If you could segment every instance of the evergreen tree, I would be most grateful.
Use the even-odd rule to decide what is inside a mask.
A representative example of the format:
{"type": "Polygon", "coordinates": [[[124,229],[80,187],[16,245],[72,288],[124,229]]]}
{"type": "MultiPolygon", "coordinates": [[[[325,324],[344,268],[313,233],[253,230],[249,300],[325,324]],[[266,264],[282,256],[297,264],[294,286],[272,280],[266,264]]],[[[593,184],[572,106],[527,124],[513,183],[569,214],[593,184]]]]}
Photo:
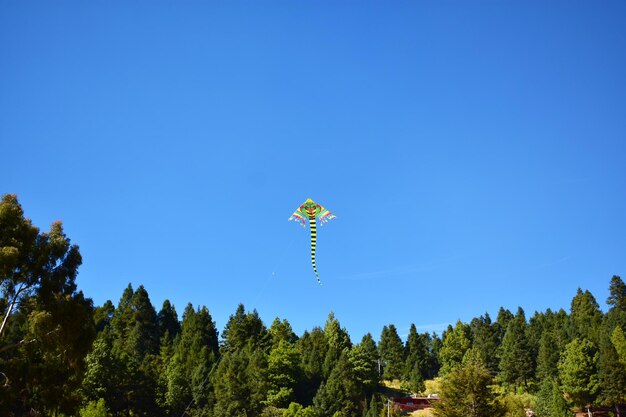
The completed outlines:
{"type": "Polygon", "coordinates": [[[404,347],[395,327],[392,323],[388,327],[384,325],[382,332],[378,348],[381,361],[384,367],[383,370],[383,378],[390,380],[402,378],[404,363],[404,347]]]}
{"type": "Polygon", "coordinates": [[[497,417],[503,415],[503,411],[490,387],[493,382],[491,375],[481,359],[480,353],[474,349],[467,351],[461,364],[451,369],[442,379],[440,391],[440,400],[434,404],[435,412],[438,417],[497,417]]]}
{"type": "Polygon", "coordinates": [[[510,310],[500,307],[496,320],[494,324],[494,329],[496,333],[498,340],[498,344],[500,344],[508,327],[509,321],[511,321],[514,317],[510,310]]]}
{"type": "Polygon", "coordinates": [[[268,331],[272,342],[273,347],[277,346],[283,340],[291,344],[295,343],[298,338],[294,332],[289,322],[285,319],[281,321],[277,316],[272,323],[268,331]]]}
{"type": "Polygon", "coordinates": [[[500,355],[501,357],[499,366],[500,370],[500,378],[506,383],[516,386],[523,385],[526,389],[534,370],[532,364],[532,359],[526,335],[526,322],[524,312],[520,307],[515,317],[509,321],[507,329],[502,342],[500,355]]]}
{"type": "Polygon", "coordinates": [[[299,402],[303,404],[310,404],[315,394],[323,379],[323,365],[328,349],[328,345],[323,330],[318,327],[314,327],[311,332],[305,331],[301,338],[296,343],[296,347],[300,353],[302,360],[301,366],[304,373],[304,379],[299,390],[300,393],[299,402]]]}
{"type": "Polygon", "coordinates": [[[172,357],[167,368],[167,389],[165,397],[170,414],[180,414],[193,399],[193,405],[189,413],[201,415],[203,408],[212,408],[211,389],[208,385],[208,376],[218,357],[218,350],[217,333],[214,322],[207,308],[203,307],[195,310],[192,305],[188,304],[183,315],[180,334],[177,340],[172,357]]]}
{"type": "Polygon", "coordinates": [[[576,338],[566,346],[558,365],[559,371],[559,378],[562,385],[562,389],[572,403],[581,408],[588,406],[593,403],[599,388],[598,382],[597,369],[598,356],[595,347],[589,340],[576,338]]]}
{"type": "Polygon", "coordinates": [[[342,328],[339,322],[335,317],[333,312],[329,313],[329,314],[324,327],[324,334],[328,345],[328,349],[324,358],[323,371],[324,376],[328,378],[332,370],[339,359],[344,349],[349,349],[352,345],[349,335],[345,328],[342,328]]]}
{"type": "Polygon", "coordinates": [[[362,337],[361,342],[348,352],[348,357],[357,385],[357,389],[367,395],[371,395],[375,390],[378,384],[379,379],[378,368],[378,353],[376,345],[370,333],[368,333],[362,337]]]}
{"type": "Polygon", "coordinates": [[[459,320],[454,327],[446,333],[443,342],[439,355],[439,361],[441,364],[440,374],[444,375],[461,365],[464,356],[471,346],[470,331],[469,326],[466,325],[459,320]]]}
{"type": "Polygon", "coordinates": [[[499,364],[497,351],[499,343],[498,334],[491,321],[489,314],[485,312],[485,315],[478,318],[474,318],[470,323],[473,343],[472,347],[476,348],[480,354],[483,361],[488,370],[493,374],[498,370],[498,364],[499,364]]]}
{"type": "Polygon", "coordinates": [[[175,307],[166,299],[163,303],[161,310],[157,313],[157,320],[159,339],[163,338],[167,334],[168,339],[172,340],[180,333],[181,327],[175,307]]]}
{"type": "Polygon", "coordinates": [[[109,299],[100,307],[96,307],[94,314],[94,320],[96,331],[98,333],[109,327],[113,316],[115,311],[115,308],[113,304],[109,299]]]}
{"type": "Polygon", "coordinates": [[[576,296],[572,299],[571,308],[570,320],[571,338],[585,338],[597,344],[599,339],[599,332],[602,319],[602,313],[594,296],[588,290],[582,291],[579,287],[576,296]]]}
{"type": "Polygon", "coordinates": [[[228,321],[222,334],[222,346],[225,351],[230,350],[242,349],[250,344],[258,348],[266,349],[268,346],[268,332],[256,310],[252,312],[245,312],[245,308],[243,304],[239,304],[235,314],[230,316],[228,321]]]}
{"type": "Polygon", "coordinates": [[[285,340],[280,340],[276,346],[271,350],[268,360],[268,390],[266,404],[272,406],[281,408],[285,407],[296,399],[295,395],[298,384],[302,377],[301,360],[300,354],[294,345],[285,340]]]}
{"type": "Polygon", "coordinates": [[[571,417],[571,413],[564,398],[556,379],[552,377],[547,377],[541,381],[540,388],[537,397],[537,402],[535,410],[536,417],[571,417]]]}
{"type": "Polygon", "coordinates": [[[607,300],[607,304],[611,306],[612,309],[616,309],[623,312],[626,312],[626,285],[620,277],[621,276],[614,275],[611,280],[609,288],[609,292],[610,294],[607,300]]]}
{"type": "Polygon", "coordinates": [[[610,331],[603,331],[601,336],[598,363],[599,401],[601,404],[614,407],[617,417],[621,417],[621,412],[620,405],[626,403],[626,367],[620,361],[616,350],[609,337],[610,331]]]}
{"type": "Polygon", "coordinates": [[[338,412],[344,417],[355,417],[359,416],[359,408],[358,404],[360,393],[357,387],[357,382],[352,368],[348,359],[348,349],[345,349],[331,373],[327,381],[321,385],[313,401],[316,414],[320,417],[332,416],[338,412]]]}

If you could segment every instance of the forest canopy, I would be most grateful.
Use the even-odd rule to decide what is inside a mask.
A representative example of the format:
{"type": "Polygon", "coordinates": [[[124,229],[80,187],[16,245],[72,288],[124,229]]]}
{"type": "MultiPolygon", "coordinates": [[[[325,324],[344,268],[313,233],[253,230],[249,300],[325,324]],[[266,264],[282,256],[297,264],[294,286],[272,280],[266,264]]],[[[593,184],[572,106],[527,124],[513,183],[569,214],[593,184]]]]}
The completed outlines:
{"type": "Polygon", "coordinates": [[[393,322],[354,341],[332,311],[324,324],[297,335],[286,317],[264,322],[258,312],[238,304],[222,330],[218,329],[208,306],[185,305],[181,315],[168,299],[156,308],[145,287],[128,285],[117,300],[97,306],[78,289],[75,282],[82,260],[78,246],[67,237],[60,222],[53,223],[48,232],[42,232],[27,219],[15,195],[4,195],[0,203],[0,255],[2,327],[0,333],[0,416],[229,416],[342,417],[378,416],[390,396],[429,392],[425,382],[436,380],[440,397],[435,409],[439,416],[515,416],[530,408],[537,417],[570,416],[571,410],[603,406],[619,415],[626,398],[626,285],[617,274],[610,279],[606,313],[591,292],[578,288],[569,310],[534,312],[529,318],[521,306],[514,312],[501,307],[494,320],[487,312],[469,321],[453,323],[441,334],[419,333],[413,324],[404,341],[393,322]]]}

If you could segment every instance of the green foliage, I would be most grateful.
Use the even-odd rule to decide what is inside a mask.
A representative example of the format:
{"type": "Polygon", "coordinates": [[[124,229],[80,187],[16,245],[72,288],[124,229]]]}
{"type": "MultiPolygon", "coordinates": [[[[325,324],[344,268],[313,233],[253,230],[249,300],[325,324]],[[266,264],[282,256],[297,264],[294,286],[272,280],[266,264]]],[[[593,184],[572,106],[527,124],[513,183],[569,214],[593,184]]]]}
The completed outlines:
{"type": "Polygon", "coordinates": [[[582,408],[592,403],[599,388],[598,379],[596,368],[598,360],[598,355],[595,347],[589,340],[576,338],[566,346],[558,365],[561,387],[571,403],[582,408]]]}
{"type": "Polygon", "coordinates": [[[111,415],[107,407],[104,399],[101,398],[96,401],[89,401],[85,407],[81,408],[79,413],[80,417],[110,417],[111,415]]]}
{"type": "Polygon", "coordinates": [[[298,383],[301,379],[302,370],[300,366],[301,360],[299,351],[295,347],[286,340],[282,339],[271,351],[268,360],[268,388],[266,404],[278,407],[284,407],[291,403],[295,398],[295,393],[298,383]]]}
{"type": "Polygon", "coordinates": [[[440,400],[435,403],[435,412],[438,417],[498,417],[503,415],[504,411],[491,387],[493,380],[488,370],[482,361],[480,354],[476,349],[470,349],[460,365],[456,366],[446,373],[441,382],[440,400]]]}
{"type": "Polygon", "coordinates": [[[383,365],[383,378],[390,380],[402,378],[404,365],[404,347],[400,338],[394,325],[390,324],[389,326],[384,326],[381,335],[380,341],[378,347],[379,355],[383,365]]]}
{"type": "Polygon", "coordinates": [[[361,342],[348,352],[348,359],[352,368],[357,385],[359,390],[363,391],[367,395],[371,395],[377,387],[379,381],[378,364],[378,353],[376,345],[371,335],[368,333],[362,338],[361,342]]]}
{"type": "Polygon", "coordinates": [[[576,296],[572,299],[570,319],[571,333],[572,338],[585,338],[596,344],[599,339],[599,332],[602,319],[602,313],[594,296],[588,290],[582,291],[579,287],[576,296]]]}
{"type": "Polygon", "coordinates": [[[485,365],[489,371],[495,373],[498,369],[499,362],[497,353],[499,344],[499,336],[496,327],[492,324],[491,319],[488,313],[484,313],[486,315],[475,318],[470,322],[470,326],[473,342],[472,346],[478,350],[485,365]]]}
{"type": "Polygon", "coordinates": [[[526,333],[526,322],[523,310],[519,307],[518,312],[514,318],[508,322],[508,326],[501,345],[500,352],[500,379],[504,382],[511,385],[528,387],[528,383],[533,374],[533,362],[529,345],[526,333]]]}
{"type": "Polygon", "coordinates": [[[571,413],[562,392],[556,379],[550,377],[542,380],[537,396],[536,407],[533,409],[537,417],[571,417],[571,413]]]}
{"type": "Polygon", "coordinates": [[[282,417],[315,417],[315,412],[313,407],[303,407],[300,403],[292,402],[287,409],[283,410],[282,417]]]}
{"type": "Polygon", "coordinates": [[[457,367],[461,365],[464,356],[471,346],[470,334],[471,334],[469,326],[457,320],[455,327],[445,335],[441,349],[439,352],[439,361],[441,364],[440,374],[443,376],[455,369],[457,367]]]}

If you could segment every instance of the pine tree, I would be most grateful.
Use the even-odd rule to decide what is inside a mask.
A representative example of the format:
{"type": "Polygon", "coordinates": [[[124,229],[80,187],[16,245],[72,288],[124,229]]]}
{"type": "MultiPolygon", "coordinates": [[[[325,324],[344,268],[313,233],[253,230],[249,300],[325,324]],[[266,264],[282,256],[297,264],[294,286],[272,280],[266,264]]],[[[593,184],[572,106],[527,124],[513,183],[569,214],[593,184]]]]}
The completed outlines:
{"type": "Polygon", "coordinates": [[[620,311],[626,312],[626,285],[620,277],[621,276],[614,275],[611,280],[610,284],[609,289],[610,294],[607,300],[607,304],[611,306],[612,309],[616,309],[620,311]]]}
{"type": "Polygon", "coordinates": [[[614,407],[617,417],[621,416],[620,404],[626,403],[626,367],[620,362],[618,354],[610,339],[610,332],[607,330],[602,332],[600,344],[598,363],[599,401],[601,404],[614,407]]]}
{"type": "Polygon", "coordinates": [[[350,349],[352,345],[349,335],[345,328],[342,328],[339,322],[335,317],[333,312],[329,313],[329,314],[324,327],[324,335],[328,345],[328,349],[324,358],[323,371],[325,377],[328,378],[332,370],[339,359],[344,349],[350,349]]]}
{"type": "Polygon", "coordinates": [[[381,361],[384,367],[383,370],[383,378],[391,380],[396,379],[401,379],[403,372],[404,347],[395,327],[392,323],[388,327],[384,325],[382,332],[378,348],[381,361]]]}
{"type": "Polygon", "coordinates": [[[496,395],[492,392],[490,387],[493,382],[491,375],[481,359],[480,353],[471,348],[465,355],[461,364],[455,367],[445,374],[441,383],[440,400],[434,404],[435,412],[438,417],[498,417],[504,414],[496,399],[496,395]]]}
{"type": "Polygon", "coordinates": [[[478,350],[484,363],[489,371],[495,374],[498,368],[498,356],[497,352],[499,343],[498,334],[495,328],[492,324],[491,319],[488,313],[484,313],[486,315],[475,318],[470,322],[470,326],[472,334],[473,345],[472,346],[478,350]]]}
{"type": "Polygon", "coordinates": [[[300,353],[294,345],[285,340],[280,340],[276,346],[271,350],[268,360],[268,390],[266,404],[272,406],[282,408],[287,406],[296,399],[296,390],[302,374],[300,353]]]}
{"type": "Polygon", "coordinates": [[[379,379],[378,368],[378,351],[371,334],[367,333],[362,339],[361,342],[348,352],[348,359],[352,368],[357,385],[359,391],[363,392],[367,395],[371,395],[377,387],[379,379]]]}
{"type": "Polygon", "coordinates": [[[599,388],[597,370],[598,355],[594,346],[589,340],[576,338],[566,346],[558,365],[559,371],[559,378],[562,385],[562,389],[572,403],[581,408],[588,406],[594,401],[599,388]]]}
{"type": "Polygon", "coordinates": [[[464,355],[471,348],[470,330],[468,326],[458,320],[454,328],[447,332],[444,338],[442,346],[439,352],[439,361],[441,364],[440,374],[444,375],[461,365],[464,355]]]}
{"type": "Polygon", "coordinates": [[[296,347],[300,353],[302,359],[301,367],[304,373],[304,378],[299,389],[300,395],[297,400],[302,404],[310,404],[323,379],[323,365],[328,349],[328,345],[323,330],[318,327],[314,327],[311,332],[305,331],[301,338],[296,343],[296,347]]]}
{"type": "Polygon", "coordinates": [[[576,296],[572,299],[570,319],[571,338],[585,338],[597,344],[599,339],[599,334],[602,317],[602,313],[594,296],[588,290],[582,291],[579,287],[576,296]]]}
{"type": "Polygon", "coordinates": [[[532,361],[531,355],[526,334],[526,322],[524,312],[520,307],[514,319],[510,320],[501,345],[500,362],[499,366],[500,370],[499,377],[506,383],[516,386],[524,386],[526,389],[534,371],[532,361]]]}

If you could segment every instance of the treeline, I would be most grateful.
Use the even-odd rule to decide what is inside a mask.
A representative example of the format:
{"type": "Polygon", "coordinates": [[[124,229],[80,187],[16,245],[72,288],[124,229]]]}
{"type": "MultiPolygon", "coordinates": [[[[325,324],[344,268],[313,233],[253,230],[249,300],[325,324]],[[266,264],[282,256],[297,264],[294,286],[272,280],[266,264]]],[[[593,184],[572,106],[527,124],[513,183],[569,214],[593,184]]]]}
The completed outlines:
{"type": "Polygon", "coordinates": [[[331,312],[324,325],[296,335],[287,319],[275,318],[268,328],[257,313],[239,305],[220,333],[207,307],[186,306],[180,318],[175,308],[167,299],[157,312],[144,286],[126,288],[116,306],[110,300],[97,307],[76,288],[75,279],[81,260],[78,248],[64,234],[60,223],[53,224],[49,232],[41,232],[26,218],[15,196],[5,195],[0,203],[0,264],[3,320],[0,332],[0,416],[187,416],[375,417],[387,405],[382,380],[395,380],[405,393],[425,392],[425,382],[442,396],[436,407],[439,416],[523,417],[529,408],[539,417],[571,417],[571,409],[603,405],[619,416],[626,397],[626,284],[616,275],[609,283],[608,311],[604,314],[592,293],[578,289],[569,310],[535,312],[528,320],[522,307],[514,313],[501,307],[494,322],[487,313],[466,323],[458,322],[440,335],[418,332],[413,324],[404,343],[393,323],[383,327],[377,340],[369,332],[356,344],[331,312]]]}

